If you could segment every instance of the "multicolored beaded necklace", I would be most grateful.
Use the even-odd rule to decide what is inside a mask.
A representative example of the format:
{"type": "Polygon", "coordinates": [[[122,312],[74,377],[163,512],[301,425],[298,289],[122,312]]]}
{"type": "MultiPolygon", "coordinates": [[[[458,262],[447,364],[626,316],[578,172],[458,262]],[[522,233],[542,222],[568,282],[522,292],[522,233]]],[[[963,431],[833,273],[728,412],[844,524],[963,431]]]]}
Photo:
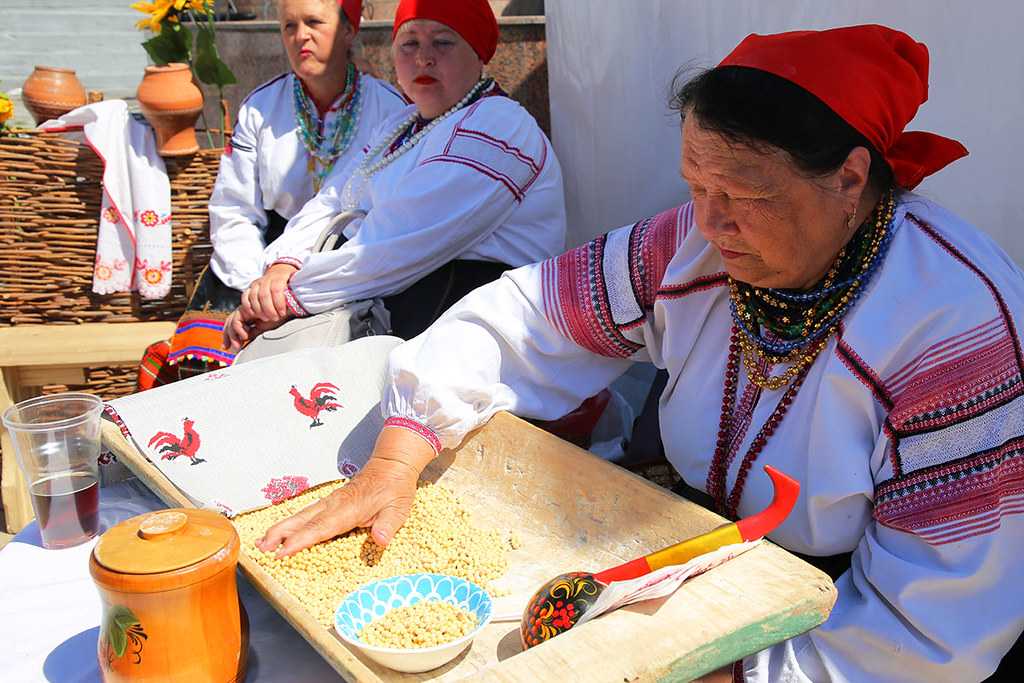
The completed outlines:
{"type": "Polygon", "coordinates": [[[313,181],[313,190],[317,193],[337,161],[352,145],[359,123],[362,102],[361,89],[361,75],[350,62],[347,72],[345,88],[340,97],[336,107],[339,111],[326,130],[315,104],[308,95],[299,78],[294,77],[293,99],[300,137],[308,153],[308,169],[313,181]]]}
{"type": "Polygon", "coordinates": [[[892,226],[896,204],[894,190],[889,190],[850,241],[841,251],[820,285],[808,292],[754,287],[729,278],[730,305],[733,321],[724,380],[722,405],[714,455],[709,470],[706,485],[720,513],[735,520],[748,472],[787,412],[814,361],[881,265],[893,235],[892,226]],[[754,438],[741,462],[733,490],[726,496],[729,451],[741,364],[745,367],[749,381],[760,389],[773,391],[786,387],[776,407],[754,438]],[[781,363],[791,365],[782,374],[769,375],[770,366],[781,363]]]}
{"type": "Polygon", "coordinates": [[[811,364],[825,346],[845,314],[861,295],[866,285],[880,266],[892,236],[891,225],[895,210],[894,192],[889,191],[839,254],[819,286],[809,291],[799,291],[755,287],[729,278],[730,306],[734,324],[742,333],[738,338],[749,380],[762,389],[777,390],[791,382],[803,368],[811,364]],[[761,357],[770,364],[785,364],[790,366],[781,375],[770,376],[759,369],[761,357]]]}
{"type": "Polygon", "coordinates": [[[379,143],[364,153],[361,163],[352,173],[342,190],[342,211],[348,211],[356,208],[372,176],[413,148],[436,127],[454,113],[490,94],[497,94],[498,90],[492,78],[481,78],[463,97],[450,108],[439,116],[429,120],[421,118],[416,110],[401,121],[391,133],[382,137],[379,143]]]}

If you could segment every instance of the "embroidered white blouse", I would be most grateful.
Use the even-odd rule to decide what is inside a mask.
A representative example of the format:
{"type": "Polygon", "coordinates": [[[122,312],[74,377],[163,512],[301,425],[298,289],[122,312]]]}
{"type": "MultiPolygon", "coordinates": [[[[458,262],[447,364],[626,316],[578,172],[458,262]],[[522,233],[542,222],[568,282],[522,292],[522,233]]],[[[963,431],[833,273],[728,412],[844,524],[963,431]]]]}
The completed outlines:
{"type": "MultiPolygon", "coordinates": [[[[819,557],[852,552],[852,565],[837,581],[839,600],[825,625],[744,660],[744,673],[749,681],[980,681],[992,673],[1024,627],[1021,549],[1024,543],[1024,364],[1019,325],[1024,315],[1024,276],[1005,254],[978,230],[929,201],[907,193],[899,201],[888,256],[830,344],[815,361],[790,408],[751,469],[738,507],[741,518],[768,505],[773,488],[760,467],[768,463],[798,479],[804,488],[791,516],[770,538],[789,550],[819,557]]],[[[390,424],[413,428],[437,448],[454,446],[500,409],[539,419],[558,418],[610,383],[635,360],[650,360],[670,374],[659,404],[665,454],[689,485],[705,491],[717,435],[731,320],[722,257],[697,231],[689,204],[616,231],[554,259],[516,270],[467,296],[424,333],[393,351],[383,407],[390,424]]],[[[761,391],[741,374],[725,489],[731,492],[750,443],[777,405],[783,391],[761,391]]]]}
{"type": "MultiPolygon", "coordinates": [[[[515,101],[493,91],[442,121],[415,146],[371,177],[359,204],[368,216],[346,227],[347,242],[333,251],[311,254],[309,250],[331,218],[341,212],[343,186],[354,166],[331,175],[320,193],[292,219],[277,251],[277,258],[302,267],[290,280],[289,306],[299,316],[322,312],[347,302],[398,293],[447,262],[457,259],[482,260],[520,266],[554,256],[564,248],[566,224],[562,174],[550,144],[532,116],[515,101]]],[[[388,118],[377,128],[368,147],[374,146],[414,112],[412,105],[388,118]]]]}
{"type": "MultiPolygon", "coordinates": [[[[214,249],[210,264],[214,272],[227,286],[243,290],[276,259],[276,252],[267,250],[264,236],[268,223],[267,212],[273,210],[287,220],[293,217],[314,195],[312,175],[309,170],[309,158],[298,129],[293,97],[295,75],[289,72],[263,84],[250,93],[240,107],[229,149],[221,158],[219,173],[209,205],[211,241],[214,249]]],[[[406,108],[406,102],[391,86],[364,74],[360,76],[361,112],[354,139],[344,154],[335,161],[335,170],[346,167],[354,158],[358,158],[376,126],[392,113],[406,108]]],[[[323,124],[326,130],[341,112],[338,101],[324,116],[323,124]]]]}

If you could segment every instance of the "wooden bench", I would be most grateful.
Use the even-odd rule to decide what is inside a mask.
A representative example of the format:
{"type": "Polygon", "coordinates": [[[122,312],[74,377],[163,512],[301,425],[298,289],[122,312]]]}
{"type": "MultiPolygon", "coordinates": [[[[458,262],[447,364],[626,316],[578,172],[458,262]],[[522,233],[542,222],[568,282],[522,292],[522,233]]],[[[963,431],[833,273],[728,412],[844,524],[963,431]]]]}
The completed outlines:
{"type": "MultiPolygon", "coordinates": [[[[153,342],[171,337],[174,327],[174,322],[137,322],[133,323],[89,323],[77,325],[31,325],[0,328],[0,414],[14,403],[40,394],[41,387],[53,384],[85,384],[85,367],[132,365],[138,363],[146,347],[153,342]]],[[[34,516],[9,435],[4,428],[2,435],[0,493],[7,530],[15,534],[32,520],[34,516]]]]}

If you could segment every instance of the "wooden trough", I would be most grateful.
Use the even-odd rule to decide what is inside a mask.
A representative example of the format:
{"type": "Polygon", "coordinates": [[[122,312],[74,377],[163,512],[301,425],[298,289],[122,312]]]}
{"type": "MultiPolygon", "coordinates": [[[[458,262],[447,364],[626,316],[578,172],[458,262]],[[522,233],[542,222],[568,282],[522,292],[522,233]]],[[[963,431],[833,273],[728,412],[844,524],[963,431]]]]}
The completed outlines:
{"type": "MultiPolygon", "coordinates": [[[[837,596],[830,577],[779,547],[767,542],[689,582],[668,598],[638,604],[612,612],[526,651],[521,648],[517,622],[490,623],[466,652],[445,667],[422,674],[402,674],[380,667],[346,646],[332,631],[323,627],[265,571],[243,554],[239,566],[255,587],[346,681],[451,681],[463,679],[532,683],[539,681],[687,681],[819,625],[827,618],[837,596]]],[[[724,519],[508,414],[501,414],[468,438],[457,451],[446,451],[424,472],[424,478],[444,484],[459,495],[481,525],[514,530],[522,546],[511,553],[508,583],[515,593],[528,592],[562,571],[599,570],[721,525],[724,519]]],[[[189,500],[127,440],[113,423],[103,424],[103,444],[169,505],[191,507],[189,500]]]]}

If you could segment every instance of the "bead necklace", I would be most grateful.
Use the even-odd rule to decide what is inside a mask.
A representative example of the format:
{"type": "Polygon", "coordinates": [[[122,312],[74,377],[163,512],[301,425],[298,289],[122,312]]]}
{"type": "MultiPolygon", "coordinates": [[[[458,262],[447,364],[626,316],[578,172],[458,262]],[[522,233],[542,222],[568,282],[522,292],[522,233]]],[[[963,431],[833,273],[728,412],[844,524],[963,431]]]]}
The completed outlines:
{"type": "Polygon", "coordinates": [[[842,250],[819,287],[808,293],[794,293],[783,290],[753,288],[730,280],[730,304],[733,318],[723,385],[723,395],[715,449],[707,475],[706,489],[715,501],[718,512],[731,519],[738,518],[738,508],[750,469],[784,418],[809,372],[811,366],[846,313],[860,296],[884,257],[892,237],[892,223],[895,212],[895,195],[891,189],[875,209],[872,221],[864,222],[869,228],[842,250]],[[730,442],[734,429],[736,402],[741,364],[745,367],[749,381],[762,389],[776,390],[786,387],[772,413],[753,439],[740,464],[732,491],[727,493],[730,442]],[[767,364],[786,362],[792,365],[781,375],[769,376],[761,361],[767,364]],[[797,337],[795,346],[780,353],[774,352],[782,346],[780,332],[797,337]],[[780,320],[772,320],[773,312],[780,320]]]}
{"type": "Polygon", "coordinates": [[[807,375],[810,366],[806,365],[795,375],[794,380],[787,388],[773,412],[754,438],[741,462],[733,490],[726,496],[729,445],[737,393],[741,348],[740,341],[741,331],[734,325],[731,331],[729,350],[724,382],[722,405],[714,455],[709,469],[706,483],[707,491],[715,501],[717,511],[731,520],[738,517],[738,507],[749,471],[768,441],[782,421],[807,375]]]}
{"type": "Polygon", "coordinates": [[[336,162],[351,146],[355,138],[360,118],[362,103],[361,75],[350,62],[348,66],[345,88],[339,99],[338,112],[326,131],[316,107],[306,92],[299,78],[295,76],[293,87],[293,100],[301,140],[308,153],[308,169],[313,179],[314,192],[318,192],[324,180],[330,173],[336,162]]]}
{"type": "Polygon", "coordinates": [[[738,344],[749,379],[762,389],[777,390],[794,380],[804,369],[810,366],[823,349],[845,315],[857,301],[874,274],[880,268],[893,234],[891,227],[895,212],[895,193],[890,190],[883,198],[873,212],[872,220],[867,221],[849,245],[843,249],[819,286],[810,292],[792,292],[785,290],[752,287],[729,278],[730,309],[734,325],[740,332],[738,344]],[[783,364],[790,365],[781,375],[772,376],[758,366],[762,357],[771,365],[783,364]]]}
{"type": "Polygon", "coordinates": [[[371,177],[414,147],[446,118],[477,100],[493,83],[493,79],[485,78],[477,82],[455,105],[411,135],[407,135],[420,119],[419,113],[415,111],[399,123],[393,131],[382,138],[380,142],[365,153],[360,164],[354,171],[346,184],[342,194],[342,211],[356,209],[359,200],[366,185],[371,177]],[[404,134],[408,138],[392,151],[385,153],[404,134]],[[374,162],[378,155],[382,155],[380,159],[374,162]]]}

